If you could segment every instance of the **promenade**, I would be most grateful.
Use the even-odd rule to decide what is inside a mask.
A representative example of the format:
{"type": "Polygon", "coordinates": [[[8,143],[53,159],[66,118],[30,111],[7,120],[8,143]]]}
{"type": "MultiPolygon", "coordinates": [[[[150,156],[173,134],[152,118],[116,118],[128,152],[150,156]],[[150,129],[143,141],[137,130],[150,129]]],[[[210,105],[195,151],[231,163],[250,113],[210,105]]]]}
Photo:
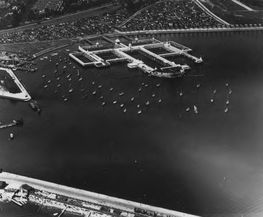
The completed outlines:
{"type": "Polygon", "coordinates": [[[162,216],[185,217],[197,217],[197,216],[176,211],[170,210],[148,205],[143,204],[127,200],[117,198],[109,196],[88,191],[82,190],[61,185],[49,182],[27,177],[5,172],[1,172],[0,175],[0,180],[12,185],[19,186],[26,184],[36,189],[49,192],[55,194],[62,195],[67,197],[94,203],[99,204],[106,206],[123,210],[125,210],[128,212],[134,212],[134,209],[137,208],[146,210],[158,213],[162,216]]]}
{"type": "Polygon", "coordinates": [[[122,34],[128,36],[145,35],[164,34],[171,33],[169,34],[178,33],[196,33],[222,32],[234,32],[253,31],[261,31],[263,30],[263,26],[259,25],[251,25],[237,26],[233,25],[233,26],[222,27],[202,28],[198,28],[178,29],[164,29],[148,30],[128,31],[122,31],[115,29],[115,33],[118,34],[122,34]]]}

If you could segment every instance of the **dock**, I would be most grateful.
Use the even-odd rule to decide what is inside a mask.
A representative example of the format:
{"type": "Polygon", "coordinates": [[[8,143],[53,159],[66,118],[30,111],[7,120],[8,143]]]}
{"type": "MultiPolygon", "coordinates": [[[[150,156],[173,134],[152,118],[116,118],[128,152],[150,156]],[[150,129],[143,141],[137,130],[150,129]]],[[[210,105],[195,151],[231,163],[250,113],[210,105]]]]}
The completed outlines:
{"type": "Polygon", "coordinates": [[[80,50],[69,54],[72,59],[84,67],[90,66],[101,67],[110,67],[111,64],[117,62],[122,62],[127,61],[127,68],[137,68],[141,70],[145,73],[153,76],[166,78],[170,78],[179,77],[183,76],[190,67],[186,64],[178,64],[165,58],[171,56],[182,56],[189,59],[198,64],[203,62],[203,59],[194,56],[189,53],[191,49],[178,43],[174,42],[162,42],[154,38],[150,39],[140,39],[136,38],[127,40],[125,37],[127,43],[121,42],[121,40],[117,37],[115,41],[104,36],[103,40],[107,41],[109,44],[104,47],[97,42],[96,45],[82,46],[77,47],[80,50]],[[132,53],[137,51],[143,56],[147,58],[156,63],[157,64],[149,65],[140,59],[133,56],[132,53]],[[164,53],[156,53],[151,50],[156,50],[156,52],[162,51],[164,53]]]}

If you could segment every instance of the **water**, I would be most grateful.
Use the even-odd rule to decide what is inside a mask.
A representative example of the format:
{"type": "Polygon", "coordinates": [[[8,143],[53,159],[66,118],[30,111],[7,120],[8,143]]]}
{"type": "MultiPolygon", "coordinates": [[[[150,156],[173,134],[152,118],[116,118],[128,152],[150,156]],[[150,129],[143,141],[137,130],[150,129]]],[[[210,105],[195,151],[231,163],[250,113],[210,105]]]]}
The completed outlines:
{"type": "MultiPolygon", "coordinates": [[[[148,77],[141,72],[116,64],[110,68],[96,70],[92,68],[80,69],[80,76],[76,74],[77,64],[68,65],[65,74],[60,76],[60,81],[56,80],[54,72],[59,57],[52,57],[54,61],[38,61],[39,71],[34,74],[16,72],[34,98],[38,100],[43,110],[40,116],[32,111],[26,103],[18,103],[5,100],[0,100],[0,120],[7,121],[24,117],[24,128],[12,128],[0,132],[0,166],[7,171],[140,202],[204,216],[260,216],[263,212],[263,178],[262,174],[263,158],[262,136],[263,102],[263,88],[262,84],[263,52],[262,33],[256,32],[248,33],[224,33],[164,35],[160,38],[178,41],[192,48],[194,55],[203,57],[205,63],[189,72],[188,76],[182,79],[168,80],[148,77]],[[12,142],[8,140],[9,132],[14,132],[15,138],[12,142]],[[198,110],[198,114],[194,114],[194,105],[198,110]],[[66,76],[72,73],[70,82],[66,76]],[[141,115],[136,114],[139,110],[143,111],[141,115]],[[57,84],[61,84],[62,88],[56,88],[57,84]],[[101,106],[102,102],[106,102],[105,107],[101,106]],[[67,98],[68,102],[63,102],[63,98],[67,98]],[[146,101],[150,102],[149,106],[145,105],[146,101]],[[123,97],[118,95],[124,91],[123,97]],[[44,73],[47,78],[41,78],[44,73]],[[91,94],[96,90],[96,96],[91,94]],[[136,97],[132,103],[131,97],[136,97]],[[45,89],[44,84],[50,85],[45,89]],[[72,94],[67,91],[73,89],[72,94]],[[122,111],[126,107],[127,113],[122,111]],[[189,106],[190,112],[186,111],[189,106]],[[157,84],[161,85],[158,89],[157,84]]],[[[68,53],[64,50],[60,55],[68,53]]],[[[62,65],[58,71],[62,73],[62,65]]]]}

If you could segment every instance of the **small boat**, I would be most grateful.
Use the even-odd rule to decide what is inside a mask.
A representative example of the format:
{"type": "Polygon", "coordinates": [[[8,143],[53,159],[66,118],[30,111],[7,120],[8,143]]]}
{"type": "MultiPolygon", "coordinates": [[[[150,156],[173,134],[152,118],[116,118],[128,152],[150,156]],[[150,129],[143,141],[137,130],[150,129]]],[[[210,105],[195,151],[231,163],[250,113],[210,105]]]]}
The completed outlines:
{"type": "Polygon", "coordinates": [[[148,106],[150,105],[150,102],[148,101],[146,101],[145,105],[148,106]]]}
{"type": "Polygon", "coordinates": [[[228,87],[229,85],[229,83],[225,83],[225,86],[228,87]]]}
{"type": "Polygon", "coordinates": [[[142,110],[140,110],[136,113],[138,114],[142,114],[142,110]]]}
{"type": "Polygon", "coordinates": [[[194,109],[194,113],[197,114],[198,114],[198,110],[197,106],[194,105],[193,107],[194,109]]]}
{"type": "Polygon", "coordinates": [[[197,88],[201,88],[199,87],[202,85],[198,84],[196,86],[197,88]]]}
{"type": "Polygon", "coordinates": [[[96,95],[96,91],[94,91],[93,90],[92,95],[96,95]]]}
{"type": "Polygon", "coordinates": [[[13,120],[13,123],[17,126],[23,126],[24,122],[23,119],[19,119],[17,120],[13,120]]]}
{"type": "Polygon", "coordinates": [[[230,101],[228,99],[226,102],[226,105],[229,105],[230,101]]]}
{"type": "Polygon", "coordinates": [[[82,81],[83,79],[81,76],[78,80],[78,81],[82,81]]]}
{"type": "Polygon", "coordinates": [[[183,92],[181,91],[179,94],[180,98],[181,97],[183,96],[183,92]]]}
{"type": "Polygon", "coordinates": [[[213,92],[213,94],[216,94],[217,92],[216,88],[213,92]]]}
{"type": "Polygon", "coordinates": [[[226,107],[224,111],[226,114],[229,110],[228,107],[226,107]]]}
{"type": "Polygon", "coordinates": [[[209,100],[211,101],[209,102],[214,103],[214,99],[213,98],[209,100]]]}
{"type": "Polygon", "coordinates": [[[114,102],[113,100],[113,104],[117,104],[117,103],[116,99],[114,102]]]}
{"type": "Polygon", "coordinates": [[[140,108],[140,105],[138,103],[137,108],[140,108]]]}
{"type": "Polygon", "coordinates": [[[162,99],[160,99],[159,98],[158,103],[161,103],[162,101],[162,99]]]}
{"type": "Polygon", "coordinates": [[[120,95],[118,96],[123,96],[124,94],[124,92],[122,92],[118,94],[120,95]]]}
{"type": "Polygon", "coordinates": [[[156,95],[154,94],[152,94],[153,99],[156,95]]]}
{"type": "Polygon", "coordinates": [[[113,91],[114,88],[111,88],[108,90],[113,91]]]}
{"type": "Polygon", "coordinates": [[[133,96],[131,99],[132,103],[133,102],[135,98],[133,96]]]}
{"type": "Polygon", "coordinates": [[[102,102],[102,104],[100,105],[105,106],[106,104],[106,102],[102,102]]]}
{"type": "Polygon", "coordinates": [[[99,85],[98,88],[101,89],[102,87],[102,85],[99,85]]]}
{"type": "Polygon", "coordinates": [[[142,88],[139,88],[138,91],[141,92],[142,90],[142,88]]]}
{"type": "Polygon", "coordinates": [[[232,94],[232,90],[230,88],[228,93],[229,93],[230,96],[232,94]]]}
{"type": "Polygon", "coordinates": [[[120,107],[123,108],[124,106],[124,104],[121,104],[120,107]]]}
{"type": "Polygon", "coordinates": [[[123,111],[125,114],[127,111],[127,109],[125,107],[123,111]]]}
{"type": "Polygon", "coordinates": [[[44,88],[47,88],[48,86],[49,85],[44,85],[44,88]]]}
{"type": "Polygon", "coordinates": [[[9,134],[9,139],[12,140],[14,139],[14,134],[12,133],[9,134]]]}
{"type": "Polygon", "coordinates": [[[69,100],[66,98],[64,98],[63,101],[66,102],[69,100]]]}
{"type": "Polygon", "coordinates": [[[186,112],[189,112],[190,111],[190,107],[187,107],[186,110],[186,112]]]}
{"type": "Polygon", "coordinates": [[[161,86],[159,82],[157,85],[156,83],[156,87],[160,87],[161,86]]]}

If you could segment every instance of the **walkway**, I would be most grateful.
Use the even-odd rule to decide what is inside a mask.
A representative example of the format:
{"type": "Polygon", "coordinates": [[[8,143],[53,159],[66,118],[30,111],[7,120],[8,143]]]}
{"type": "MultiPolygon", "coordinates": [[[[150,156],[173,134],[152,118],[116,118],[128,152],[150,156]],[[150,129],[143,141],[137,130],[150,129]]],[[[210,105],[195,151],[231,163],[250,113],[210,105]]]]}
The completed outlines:
{"type": "Polygon", "coordinates": [[[150,210],[161,214],[168,215],[175,217],[198,217],[193,215],[192,215],[170,210],[152,206],[126,200],[108,196],[83,190],[78,189],[65,186],[49,182],[43,181],[14,174],[3,172],[0,175],[0,181],[4,181],[8,183],[22,184],[26,184],[36,189],[50,192],[72,198],[90,202],[90,201],[94,202],[98,204],[103,204],[104,206],[115,207],[127,210],[134,211],[134,208],[138,208],[143,209],[150,210]]]}

